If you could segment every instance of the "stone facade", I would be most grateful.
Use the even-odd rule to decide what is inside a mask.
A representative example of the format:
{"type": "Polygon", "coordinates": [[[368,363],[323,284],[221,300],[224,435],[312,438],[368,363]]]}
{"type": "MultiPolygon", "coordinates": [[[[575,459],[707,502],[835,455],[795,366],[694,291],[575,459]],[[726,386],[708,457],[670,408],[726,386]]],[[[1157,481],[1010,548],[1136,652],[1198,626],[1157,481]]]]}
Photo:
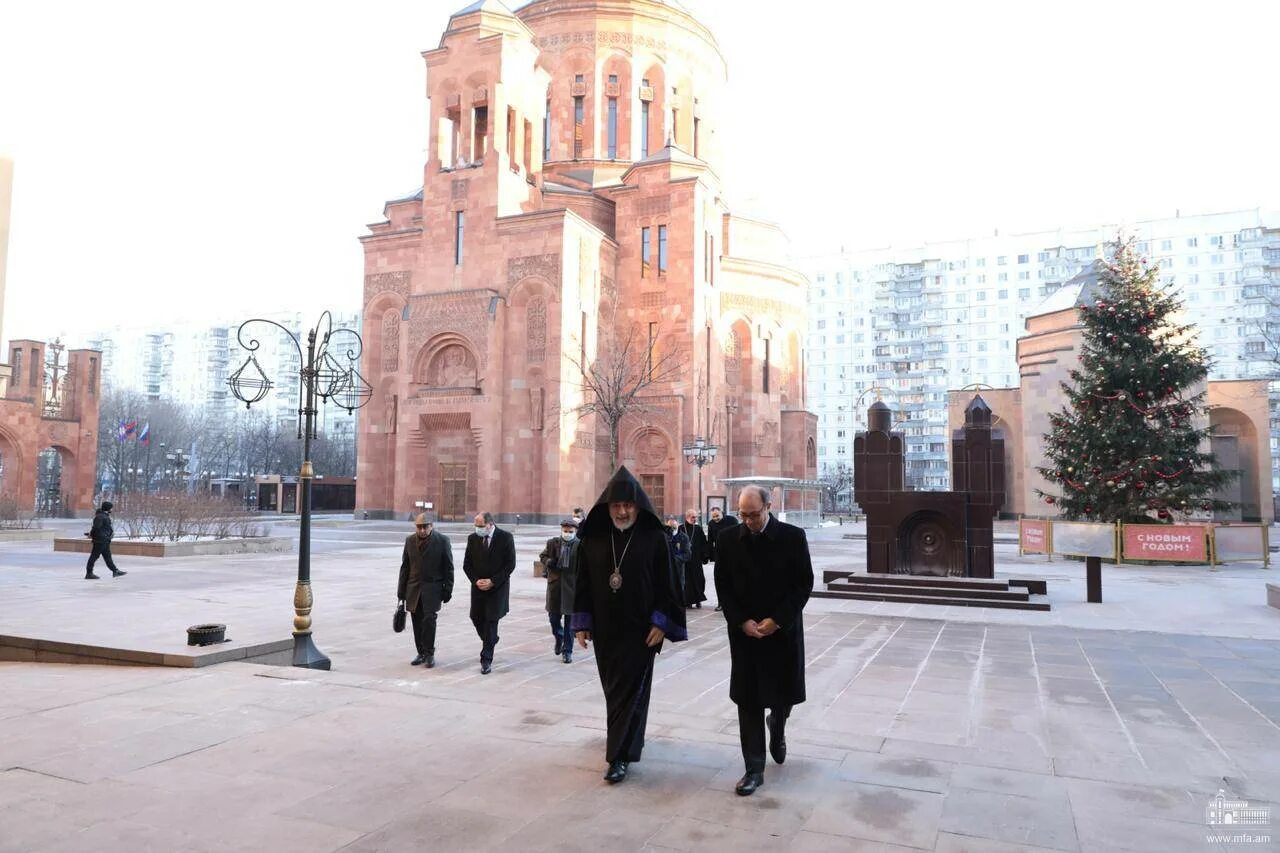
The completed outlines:
{"type": "Polygon", "coordinates": [[[386,203],[386,221],[371,225],[365,237],[364,335],[376,416],[361,420],[357,513],[405,515],[416,501],[430,501],[443,518],[465,518],[478,510],[550,520],[593,500],[609,473],[609,432],[596,415],[582,415],[581,362],[591,363],[630,330],[656,354],[672,354],[682,367],[674,377],[644,390],[644,412],[627,416],[619,431],[619,461],[632,468],[664,511],[678,511],[697,502],[698,470],[684,461],[681,446],[700,435],[721,447],[717,461],[703,469],[706,495],[729,493],[718,478],[751,475],[815,478],[814,417],[804,410],[805,279],[789,266],[786,239],[775,226],[731,215],[714,164],[725,141],[716,133],[727,68],[710,31],[676,5],[649,0],[600,0],[576,3],[536,0],[513,13],[496,0],[483,0],[453,15],[437,49],[425,51],[430,107],[428,154],[420,193],[386,203]]]}
{"type": "Polygon", "coordinates": [[[45,369],[46,344],[33,340],[10,341],[8,362],[12,375],[0,403],[0,495],[13,495],[21,506],[34,507],[36,503],[37,463],[40,453],[49,448],[56,450],[61,458],[60,491],[67,501],[62,510],[77,515],[91,514],[93,508],[100,396],[100,353],[93,350],[71,350],[67,353],[65,376],[60,383],[59,405],[55,412],[45,405],[49,390],[45,369]]]}
{"type": "MultiPolygon", "coordinates": [[[[1078,309],[1082,299],[1093,301],[1092,282],[1087,280],[1065,289],[1038,314],[1026,318],[1026,333],[1016,341],[1020,383],[1017,388],[981,389],[981,394],[993,411],[993,430],[1004,438],[1006,496],[1002,511],[1005,515],[1050,516],[1057,514],[1036,495],[1037,488],[1053,494],[1058,488],[1044,480],[1035,468],[1044,464],[1040,450],[1044,435],[1050,431],[1049,415],[1067,404],[1060,384],[1070,381],[1070,370],[1078,364],[1084,329],[1078,309]]],[[[1223,467],[1241,472],[1239,478],[1219,496],[1239,507],[1220,520],[1274,520],[1269,439],[1268,382],[1264,380],[1211,380],[1206,383],[1209,422],[1216,428],[1211,447],[1223,467]]],[[[953,434],[964,425],[964,408],[973,396],[972,389],[948,391],[948,425],[953,434]]]]}

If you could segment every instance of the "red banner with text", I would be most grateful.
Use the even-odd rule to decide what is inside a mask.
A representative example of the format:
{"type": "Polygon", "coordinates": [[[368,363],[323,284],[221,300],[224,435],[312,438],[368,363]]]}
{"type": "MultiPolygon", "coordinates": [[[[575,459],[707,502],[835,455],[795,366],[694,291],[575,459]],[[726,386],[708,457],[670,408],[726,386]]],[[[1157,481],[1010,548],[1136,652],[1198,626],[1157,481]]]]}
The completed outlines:
{"type": "Polygon", "coordinates": [[[1123,529],[1123,559],[1131,559],[1201,563],[1208,563],[1209,557],[1207,544],[1206,529],[1203,525],[1126,525],[1123,529]]]}
{"type": "Polygon", "coordinates": [[[1024,519],[1019,521],[1019,539],[1020,549],[1023,554],[1051,554],[1050,534],[1052,521],[1028,520],[1024,519]]]}

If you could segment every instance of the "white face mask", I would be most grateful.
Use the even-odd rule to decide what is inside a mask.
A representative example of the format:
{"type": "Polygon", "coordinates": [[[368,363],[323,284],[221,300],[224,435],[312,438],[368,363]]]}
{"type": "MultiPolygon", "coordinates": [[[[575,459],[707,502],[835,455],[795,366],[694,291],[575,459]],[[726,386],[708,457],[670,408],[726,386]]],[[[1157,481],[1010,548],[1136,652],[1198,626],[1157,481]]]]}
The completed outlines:
{"type": "Polygon", "coordinates": [[[487,530],[487,526],[476,526],[475,529],[476,535],[481,536],[481,537],[485,536],[487,530]]]}
{"type": "Polygon", "coordinates": [[[575,538],[575,533],[571,532],[562,532],[562,539],[566,541],[570,541],[575,538]]]}

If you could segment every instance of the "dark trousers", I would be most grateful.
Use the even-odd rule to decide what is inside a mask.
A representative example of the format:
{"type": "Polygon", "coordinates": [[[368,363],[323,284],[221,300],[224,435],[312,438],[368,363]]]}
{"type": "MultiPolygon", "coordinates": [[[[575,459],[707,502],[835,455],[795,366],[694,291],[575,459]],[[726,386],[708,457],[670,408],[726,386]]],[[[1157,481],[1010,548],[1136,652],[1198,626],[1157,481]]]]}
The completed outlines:
{"type": "MultiPolygon", "coordinates": [[[[738,705],[738,712],[741,748],[747,772],[763,773],[766,762],[766,732],[765,707],[738,705]]],[[[773,708],[774,724],[778,734],[782,734],[792,706],[787,705],[773,708]]]]}
{"type": "Polygon", "coordinates": [[[100,555],[109,569],[113,572],[118,571],[111,554],[109,542],[99,542],[95,541],[92,545],[92,549],[86,567],[86,575],[92,574],[94,566],[100,555]]]}
{"type": "Polygon", "coordinates": [[[473,624],[482,642],[482,648],[480,658],[481,664],[488,664],[492,662],[495,647],[499,640],[498,631],[498,620],[489,621],[472,617],[473,624]]]}
{"type": "Polygon", "coordinates": [[[435,649],[435,641],[438,613],[434,611],[429,613],[421,600],[416,609],[410,614],[416,648],[419,655],[434,655],[435,649]]]}
{"type": "Polygon", "coordinates": [[[571,614],[548,613],[549,621],[553,635],[561,646],[562,651],[571,652],[574,635],[571,628],[571,614]]]}

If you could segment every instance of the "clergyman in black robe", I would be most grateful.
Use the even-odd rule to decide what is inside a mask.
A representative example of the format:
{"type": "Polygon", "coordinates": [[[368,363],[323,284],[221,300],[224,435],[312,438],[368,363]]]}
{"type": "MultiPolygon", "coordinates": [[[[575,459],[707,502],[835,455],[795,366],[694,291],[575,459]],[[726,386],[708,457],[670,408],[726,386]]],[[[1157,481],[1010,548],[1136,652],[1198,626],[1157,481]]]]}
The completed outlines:
{"type": "Polygon", "coordinates": [[[697,510],[690,509],[685,512],[684,521],[679,527],[690,540],[692,554],[685,567],[684,584],[685,605],[688,607],[701,608],[701,602],[706,601],[705,590],[706,580],[703,568],[710,559],[710,550],[707,538],[697,517],[697,510]]]}
{"type": "Polygon", "coordinates": [[[614,475],[579,529],[578,569],[573,624],[580,646],[595,642],[595,656],[605,698],[607,713],[606,780],[613,784],[625,779],[629,763],[641,759],[655,658],[664,640],[679,641],[687,639],[682,591],[678,585],[662,523],[636,478],[622,465],[614,475]]]}
{"type": "Polygon", "coordinates": [[[793,706],[805,701],[805,658],[802,612],[812,592],[814,577],[806,538],[803,529],[781,522],[770,514],[769,491],[753,486],[743,489],[739,502],[740,525],[720,531],[716,540],[715,588],[727,622],[731,660],[730,697],[738,707],[741,747],[747,771],[734,789],[741,795],[750,795],[762,784],[765,764],[765,728],[769,728],[769,753],[781,765],[786,755],[785,724],[793,706]]]}

